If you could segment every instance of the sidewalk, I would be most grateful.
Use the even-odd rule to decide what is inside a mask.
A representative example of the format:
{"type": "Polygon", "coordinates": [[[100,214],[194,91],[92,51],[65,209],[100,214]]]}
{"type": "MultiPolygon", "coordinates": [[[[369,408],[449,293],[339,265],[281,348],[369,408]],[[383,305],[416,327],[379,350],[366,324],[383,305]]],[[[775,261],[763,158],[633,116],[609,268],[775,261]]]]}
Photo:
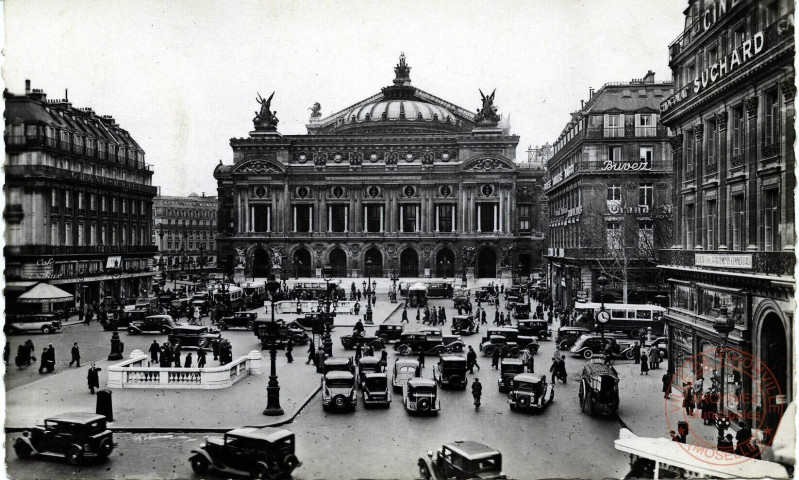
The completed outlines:
{"type": "MultiPolygon", "coordinates": [[[[268,352],[264,352],[264,375],[249,376],[229,388],[214,390],[120,389],[113,390],[114,421],[108,425],[114,430],[134,432],[139,431],[155,432],[162,431],[225,431],[242,426],[263,426],[281,424],[291,420],[320,389],[319,376],[312,365],[305,365],[304,353],[296,348],[294,364],[288,365],[282,350],[277,357],[277,370],[281,387],[280,401],[285,414],[278,417],[268,417],[261,414],[266,405],[266,388],[269,378],[270,365],[268,352]]],[[[86,368],[78,368],[10,390],[6,394],[6,431],[14,431],[40,424],[49,416],[72,411],[95,412],[96,398],[87,389],[86,368]]],[[[107,367],[114,362],[104,361],[96,364],[104,370],[100,374],[100,386],[107,385],[107,367]]]]}

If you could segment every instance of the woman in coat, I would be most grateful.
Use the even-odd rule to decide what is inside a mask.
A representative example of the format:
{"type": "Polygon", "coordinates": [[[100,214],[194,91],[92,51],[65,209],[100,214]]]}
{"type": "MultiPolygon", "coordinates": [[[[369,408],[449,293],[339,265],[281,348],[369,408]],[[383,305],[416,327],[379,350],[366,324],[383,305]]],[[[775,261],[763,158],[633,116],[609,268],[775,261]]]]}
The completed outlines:
{"type": "Polygon", "coordinates": [[[668,371],[662,376],[662,391],[664,394],[664,399],[669,399],[671,394],[672,372],[668,371]]]}
{"type": "Polygon", "coordinates": [[[642,350],[641,355],[641,360],[640,358],[641,364],[641,375],[645,375],[644,374],[648,375],[649,367],[647,351],[646,350],[642,350]]]}

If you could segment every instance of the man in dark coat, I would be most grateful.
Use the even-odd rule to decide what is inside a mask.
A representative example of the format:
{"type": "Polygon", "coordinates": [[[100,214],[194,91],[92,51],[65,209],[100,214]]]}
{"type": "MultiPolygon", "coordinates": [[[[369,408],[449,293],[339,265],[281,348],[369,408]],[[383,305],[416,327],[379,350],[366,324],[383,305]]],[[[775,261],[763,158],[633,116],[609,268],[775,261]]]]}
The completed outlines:
{"type": "Polygon", "coordinates": [[[189,352],[186,356],[184,364],[184,368],[192,368],[192,363],[193,361],[191,352],[189,352]]]}
{"type": "Polygon", "coordinates": [[[687,415],[693,416],[694,404],[694,391],[691,382],[687,382],[683,390],[683,407],[685,408],[687,415]]]}
{"type": "Polygon", "coordinates": [[[492,358],[492,368],[497,369],[499,368],[500,354],[500,348],[495,348],[493,349],[492,358]]]}
{"type": "Polygon", "coordinates": [[[286,344],[285,348],[285,352],[288,364],[289,363],[293,363],[293,355],[292,357],[293,345],[291,339],[289,339],[286,344]]]}
{"type": "Polygon", "coordinates": [[[169,346],[166,342],[162,347],[161,350],[159,362],[159,366],[163,368],[168,368],[171,364],[171,355],[169,346]]]}
{"type": "Polygon", "coordinates": [[[439,308],[438,315],[442,325],[446,322],[446,314],[443,306],[442,306],[440,307],[439,308]]]}
{"type": "Polygon", "coordinates": [[[220,350],[218,341],[212,341],[212,348],[213,358],[214,360],[218,360],[219,356],[219,352],[220,350]]]}
{"type": "Polygon", "coordinates": [[[55,361],[55,350],[51,342],[47,348],[47,359],[46,363],[48,373],[52,373],[54,371],[56,359],[55,361]]]}
{"type": "Polygon", "coordinates": [[[172,360],[173,360],[174,367],[179,368],[181,367],[180,355],[181,353],[181,347],[180,343],[176,343],[174,347],[172,360]]]}
{"type": "Polygon", "coordinates": [[[664,399],[669,399],[671,394],[671,389],[672,379],[673,375],[671,371],[667,371],[662,377],[662,391],[664,394],[664,399]]]}
{"type": "Polygon", "coordinates": [[[486,325],[487,325],[487,315],[485,310],[483,309],[481,312],[481,324],[486,325]]]}
{"type": "Polygon", "coordinates": [[[77,342],[73,342],[73,346],[71,349],[71,360],[69,364],[70,368],[73,364],[73,363],[77,362],[77,366],[79,369],[80,365],[80,353],[79,348],[77,342]]]}
{"type": "Polygon", "coordinates": [[[499,326],[500,316],[498,308],[495,312],[495,316],[494,323],[495,326],[499,326]]]}
{"type": "Polygon", "coordinates": [[[153,340],[153,343],[150,345],[149,350],[151,357],[151,362],[152,364],[156,364],[158,363],[159,355],[161,351],[160,347],[157,342],[157,340],[153,340]]]}
{"type": "Polygon", "coordinates": [[[309,347],[307,352],[308,354],[306,365],[312,363],[310,362],[315,361],[316,355],[316,349],[314,344],[312,340],[310,343],[309,341],[309,347]]]}
{"type": "Polygon", "coordinates": [[[425,366],[425,356],[423,352],[421,353],[420,353],[418,357],[418,361],[420,368],[424,368],[425,366]]]}
{"type": "Polygon", "coordinates": [[[649,368],[648,357],[644,351],[640,356],[641,371],[640,375],[644,375],[644,374],[648,375],[649,368]]]}
{"type": "Polygon", "coordinates": [[[387,360],[388,354],[385,348],[381,351],[381,358],[380,362],[384,371],[387,367],[387,360]]]}
{"type": "Polygon", "coordinates": [[[535,361],[534,355],[530,354],[527,359],[527,365],[528,373],[534,373],[534,369],[535,361]]]}
{"type": "Polygon", "coordinates": [[[200,348],[197,353],[198,359],[197,369],[198,368],[204,368],[206,364],[206,358],[207,354],[205,350],[206,349],[200,348]]]}
{"type": "Polygon", "coordinates": [[[403,309],[401,321],[401,325],[403,323],[409,323],[408,316],[407,307],[406,305],[403,309]]]}
{"type": "Polygon", "coordinates": [[[358,364],[363,355],[361,343],[357,343],[355,346],[355,353],[354,360],[356,364],[358,364]]]}
{"type": "Polygon", "coordinates": [[[467,358],[467,366],[469,373],[473,374],[473,368],[476,367],[480,370],[480,366],[477,363],[477,355],[472,346],[469,345],[466,360],[467,358]]]}
{"type": "Polygon", "coordinates": [[[641,360],[641,348],[640,343],[636,342],[633,348],[634,364],[639,364],[641,360]]]}
{"type": "Polygon", "coordinates": [[[95,388],[99,389],[99,374],[98,372],[102,370],[96,367],[94,363],[92,363],[89,369],[87,375],[88,387],[90,390],[90,392],[93,396],[95,393],[95,388]]]}

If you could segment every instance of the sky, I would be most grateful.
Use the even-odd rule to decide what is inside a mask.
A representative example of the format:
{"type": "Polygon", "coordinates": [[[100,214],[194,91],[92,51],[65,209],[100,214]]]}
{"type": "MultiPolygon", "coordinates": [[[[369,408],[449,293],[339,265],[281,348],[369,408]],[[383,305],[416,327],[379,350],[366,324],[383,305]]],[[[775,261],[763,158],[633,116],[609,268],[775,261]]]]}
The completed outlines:
{"type": "Polygon", "coordinates": [[[495,103],[520,140],[516,159],[525,159],[528,146],[554,141],[591,87],[598,88],[608,81],[628,81],[654,70],[657,80],[671,79],[667,46],[681,32],[685,0],[576,0],[510,1],[490,0],[372,1],[217,1],[177,0],[163,1],[5,0],[6,21],[3,78],[10,93],[23,94],[25,78],[51,98],[64,98],[65,88],[74,107],[91,107],[99,114],[110,115],[138,141],[154,169],[153,184],[160,186],[163,195],[216,194],[216,183],[211,173],[218,162],[232,163],[231,137],[246,137],[251,130],[258,92],[265,97],[275,90],[272,106],[280,121],[278,129],[282,134],[304,134],[313,102],[321,103],[323,117],[379,92],[380,88],[391,84],[400,52],[404,52],[411,67],[412,85],[474,112],[480,105],[479,91],[497,90],[495,103]]]}

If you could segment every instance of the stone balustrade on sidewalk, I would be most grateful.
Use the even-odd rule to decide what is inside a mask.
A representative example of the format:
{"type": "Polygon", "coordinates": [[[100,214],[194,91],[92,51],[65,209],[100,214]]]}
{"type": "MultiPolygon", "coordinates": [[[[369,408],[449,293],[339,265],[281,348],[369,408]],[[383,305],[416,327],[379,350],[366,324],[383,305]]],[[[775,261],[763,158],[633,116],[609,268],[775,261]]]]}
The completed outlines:
{"type": "Polygon", "coordinates": [[[140,350],[134,350],[130,355],[129,359],[117,364],[108,367],[108,388],[139,389],[220,389],[230,387],[244,378],[248,375],[263,375],[262,353],[256,350],[251,351],[248,355],[240,357],[229,364],[223,366],[199,368],[169,368],[157,366],[149,366],[149,357],[140,350]]]}

